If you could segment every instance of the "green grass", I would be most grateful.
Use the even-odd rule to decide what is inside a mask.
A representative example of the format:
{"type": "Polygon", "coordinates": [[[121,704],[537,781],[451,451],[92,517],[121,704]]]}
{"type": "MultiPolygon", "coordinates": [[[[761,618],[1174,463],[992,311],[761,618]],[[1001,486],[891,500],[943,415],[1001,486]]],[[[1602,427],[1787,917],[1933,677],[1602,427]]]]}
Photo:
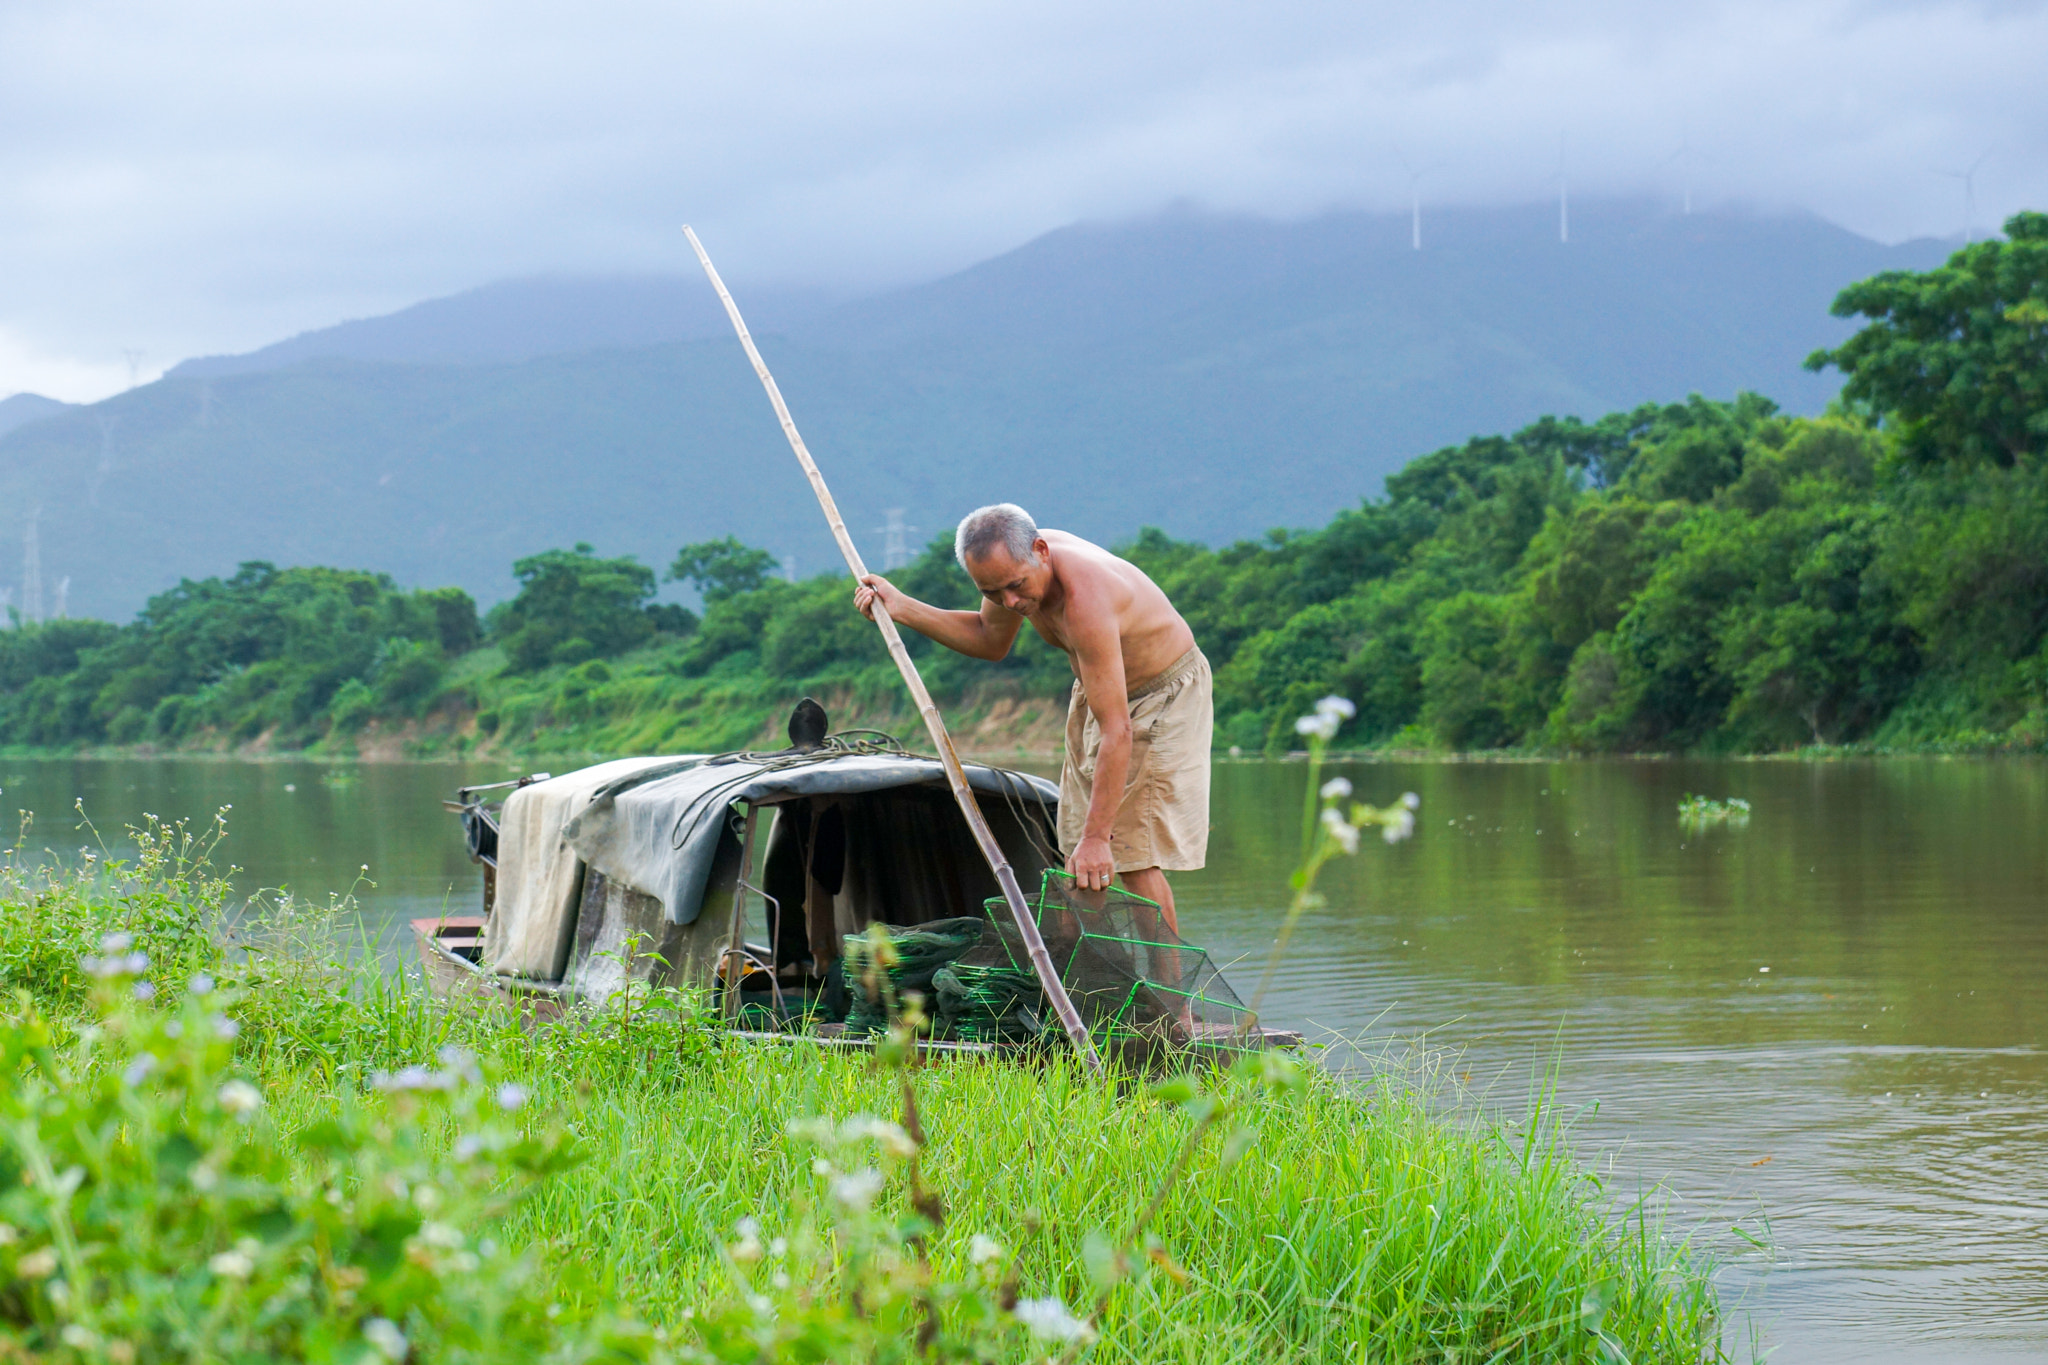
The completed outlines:
{"type": "MultiPolygon", "coordinates": [[[[144,837],[146,867],[55,869],[0,864],[0,989],[25,988],[46,1011],[78,1017],[84,984],[61,965],[107,930],[125,929],[175,974],[212,951],[241,988],[237,1063],[259,1087],[280,1133],[303,1132],[344,1106],[380,1105],[370,1075],[432,1060],[450,1042],[473,1048],[491,1075],[531,1091],[520,1121],[571,1133],[586,1159],[543,1182],[489,1230],[508,1246],[533,1248],[547,1273],[580,1286],[580,1313],[631,1317],[684,1337],[736,1295],[725,1249],[742,1217],[800,1244],[818,1201],[811,1150],[786,1134],[791,1119],[899,1114],[898,1078],[864,1058],[728,1039],[684,1011],[526,1029],[504,1014],[451,1012],[346,952],[328,917],[290,906],[243,930],[245,961],[197,943],[234,904],[196,844],[144,837]]],[[[1694,1361],[1720,1356],[1718,1307],[1705,1264],[1665,1233],[1653,1208],[1619,1210],[1573,1156],[1564,1126],[1540,1103],[1515,1120],[1439,1105],[1420,1072],[1390,1063],[1345,1079],[1312,1068],[1300,1094],[1269,1094],[1212,1077],[1217,1094],[1235,1093],[1253,1140],[1235,1161],[1222,1143],[1203,1143],[1151,1222],[1163,1272],[1125,1281],[1108,1294],[1091,1360],[1694,1361]]],[[[912,1072],[923,1128],[922,1178],[948,1209],[929,1251],[938,1282],[969,1278],[968,1244],[979,1233],[1013,1249],[1022,1293],[1092,1304],[1090,1234],[1124,1235],[1187,1144],[1195,1116],[1129,1077],[1094,1077],[1072,1065],[957,1061],[912,1072]]],[[[903,1217],[904,1172],[894,1168],[878,1210],[903,1217]]],[[[829,1242],[814,1274],[838,1274],[829,1242]]],[[[455,1131],[445,1125],[422,1139],[445,1148],[455,1131]]]]}

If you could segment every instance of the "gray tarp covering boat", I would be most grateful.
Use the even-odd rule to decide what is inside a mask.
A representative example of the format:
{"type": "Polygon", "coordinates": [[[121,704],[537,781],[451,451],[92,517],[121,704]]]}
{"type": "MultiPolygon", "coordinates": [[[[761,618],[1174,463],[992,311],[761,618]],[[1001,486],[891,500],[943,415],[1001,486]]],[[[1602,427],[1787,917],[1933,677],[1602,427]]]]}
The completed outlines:
{"type": "MultiPolygon", "coordinates": [[[[936,759],[851,754],[825,759],[693,761],[677,769],[623,776],[601,788],[562,832],[584,862],[661,900],[666,921],[686,926],[698,915],[726,811],[731,802],[776,803],[795,797],[847,796],[915,786],[946,790],[944,770],[936,759]]],[[[1057,805],[1058,787],[1042,778],[974,765],[965,767],[970,785],[980,794],[1057,805]]]]}
{"type": "MultiPolygon", "coordinates": [[[[692,926],[711,901],[729,911],[738,850],[731,804],[774,807],[776,814],[756,881],[789,909],[774,930],[779,957],[787,939],[803,943],[804,956],[836,956],[836,943],[809,945],[806,925],[851,933],[874,919],[903,924],[976,911],[995,885],[952,803],[939,761],[911,756],[823,751],[819,753],[619,760],[525,786],[508,796],[500,819],[497,898],[485,935],[483,962],[500,975],[532,979],[581,978],[580,961],[603,951],[610,933],[584,944],[601,926],[576,922],[588,871],[616,887],[654,900],[668,926],[692,926]]],[[[967,776],[1022,876],[1035,880],[1037,868],[1058,861],[1048,842],[1058,787],[1044,778],[968,764],[967,776]]]]}

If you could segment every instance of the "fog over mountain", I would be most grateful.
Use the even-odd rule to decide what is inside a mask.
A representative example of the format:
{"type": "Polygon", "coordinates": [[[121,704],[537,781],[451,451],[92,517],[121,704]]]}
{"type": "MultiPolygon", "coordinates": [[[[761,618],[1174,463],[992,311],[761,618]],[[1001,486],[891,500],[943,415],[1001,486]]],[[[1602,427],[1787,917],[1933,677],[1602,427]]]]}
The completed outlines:
{"type": "MultiPolygon", "coordinates": [[[[879,525],[897,507],[922,541],[980,502],[1014,498],[1051,524],[1112,541],[1148,524],[1210,543],[1324,521],[1417,453],[1557,413],[1594,418],[1617,407],[1756,389],[1803,413],[1825,406],[1836,380],[1801,370],[1803,357],[1849,330],[1826,311],[1840,287],[1880,270],[1938,264],[1954,243],[1881,245],[1809,216],[1683,214],[1641,201],[1574,204],[1569,243],[1560,242],[1556,205],[1428,213],[1416,252],[1409,214],[1332,214],[1295,224],[1191,211],[1067,228],[932,283],[838,303],[794,292],[739,297],[855,531],[880,559],[879,525]]],[[[93,407],[57,412],[0,436],[0,507],[39,509],[44,582],[70,576],[72,611],[121,618],[180,577],[229,572],[244,559],[382,568],[409,584],[461,583],[487,603],[508,593],[513,558],[580,540],[664,566],[680,543],[734,533],[816,572],[835,564],[829,540],[760,390],[701,277],[516,280],[290,339],[242,357],[204,359],[93,407]]],[[[16,579],[22,523],[0,522],[0,584],[16,579]]]]}

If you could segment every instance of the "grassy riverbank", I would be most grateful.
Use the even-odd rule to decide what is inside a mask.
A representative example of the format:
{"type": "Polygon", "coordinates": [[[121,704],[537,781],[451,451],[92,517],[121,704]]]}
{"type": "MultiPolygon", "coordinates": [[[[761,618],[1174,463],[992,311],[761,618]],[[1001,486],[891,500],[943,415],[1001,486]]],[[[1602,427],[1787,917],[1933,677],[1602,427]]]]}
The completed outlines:
{"type": "MultiPolygon", "coordinates": [[[[320,1333],[348,1359],[390,1326],[429,1358],[803,1359],[766,1321],[866,1343],[853,1355],[894,1359],[909,1352],[912,1319],[893,1337],[847,1317],[846,1281],[895,1264],[926,1302],[951,1305],[936,1350],[1115,1360],[1693,1360],[1718,1354],[1714,1295],[1701,1267],[1637,1211],[1618,1212],[1573,1158],[1555,1117],[1540,1109],[1512,1121],[1433,1110],[1423,1073],[1391,1066],[1351,1083],[1310,1071],[1300,1091],[1214,1075],[1203,1098],[1088,1076],[1066,1065],[943,1064],[912,1073],[925,1142],[910,1166],[885,1126],[867,1157],[788,1132],[792,1119],[903,1118],[900,1078],[861,1059],[727,1042],[687,1012],[600,1016],[529,1032],[508,1019],[436,1010],[410,986],[349,964],[323,918],[274,908],[220,946],[229,892],[176,837],[152,836],[138,866],[0,867],[0,987],[19,992],[0,1023],[10,1119],[0,1143],[9,1188],[1,1196],[0,1352],[10,1345],[91,1359],[182,1312],[181,1324],[292,1356],[320,1333]],[[194,1132],[209,1171],[270,1152],[265,1214],[240,1216],[228,1186],[164,1176],[171,1138],[151,1138],[150,1178],[124,1193],[100,1174],[168,1115],[194,1132]],[[147,1224],[99,1239],[90,1292],[37,1263],[57,1210],[86,1223],[123,1203],[148,1208],[147,1224]],[[1033,1337],[1000,1304],[1058,1299],[1082,1317],[1106,1284],[1096,1344],[1033,1337]],[[111,1116],[68,1193],[36,1176],[35,1145],[72,1142],[85,1106],[103,1100],[111,1116]],[[1139,1238],[1129,1237],[1207,1105],[1237,1105],[1251,1139],[1200,1144],[1139,1238]],[[326,1288],[305,1301],[306,1331],[284,1346],[261,1314],[290,1321],[286,1271],[317,1242],[326,1288]],[[870,1161],[885,1177],[868,1209],[811,1163],[870,1161]],[[24,1055],[23,1019],[38,1013],[63,1041],[96,1012],[106,1021],[82,1042],[24,1055]],[[23,1114],[35,1077],[70,1068],[72,1084],[23,1114]],[[465,1313],[490,1315],[504,1344],[461,1343],[465,1313]],[[929,1270],[917,1270],[901,1229],[926,1234],[929,1270]],[[215,1009],[235,1022],[231,1043],[200,1027],[215,1009]],[[1105,1271],[1126,1242],[1145,1275],[1105,1271]],[[253,1083],[261,1104],[218,1085],[229,1073],[253,1083]],[[754,1335],[736,1347],[719,1333],[743,1318],[754,1335]],[[188,994],[199,971],[216,977],[212,994],[188,994]],[[137,973],[155,998],[132,1001],[137,973]],[[502,1154],[480,1175],[477,1150],[502,1154]]],[[[886,1284],[863,1302],[885,1316],[886,1284]]]]}

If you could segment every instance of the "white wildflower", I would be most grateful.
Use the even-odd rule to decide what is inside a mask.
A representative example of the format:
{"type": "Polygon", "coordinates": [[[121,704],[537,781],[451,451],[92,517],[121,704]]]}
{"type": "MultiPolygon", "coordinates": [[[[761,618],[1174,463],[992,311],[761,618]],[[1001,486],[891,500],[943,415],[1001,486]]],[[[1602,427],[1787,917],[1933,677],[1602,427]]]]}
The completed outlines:
{"type": "Polygon", "coordinates": [[[12,1245],[19,1240],[19,1232],[11,1225],[0,1221],[0,1246],[12,1245]]]}
{"type": "Polygon", "coordinates": [[[158,1061],[153,1055],[145,1053],[134,1058],[122,1072],[122,1084],[131,1087],[136,1086],[154,1070],[158,1061]]]}
{"type": "Polygon", "coordinates": [[[215,1254],[208,1260],[208,1269],[216,1276],[234,1279],[245,1279],[254,1271],[254,1262],[250,1256],[239,1250],[231,1250],[215,1254]]]}
{"type": "Polygon", "coordinates": [[[1334,808],[1325,808],[1321,817],[1321,822],[1328,833],[1343,849],[1347,854],[1356,853],[1359,842],[1358,830],[1343,818],[1343,814],[1334,808]]]}
{"type": "Polygon", "coordinates": [[[822,1145],[830,1145],[836,1141],[836,1131],[830,1120],[813,1116],[805,1118],[792,1118],[786,1121],[785,1130],[790,1136],[822,1145]]]}
{"type": "Polygon", "coordinates": [[[133,985],[131,993],[136,1000],[145,1003],[154,999],[156,992],[156,987],[148,981],[138,981],[133,985]]]}
{"type": "Polygon", "coordinates": [[[371,1076],[373,1088],[389,1093],[444,1089],[448,1088],[448,1078],[421,1065],[410,1065],[394,1073],[378,1071],[371,1076]]]}
{"type": "Polygon", "coordinates": [[[977,1233],[970,1240],[968,1251],[968,1258],[971,1264],[979,1266],[1002,1257],[1006,1251],[1000,1243],[985,1235],[977,1233]]]}
{"type": "Polygon", "coordinates": [[[46,1246],[19,1258],[16,1264],[17,1275],[26,1279],[43,1279],[55,1273],[58,1265],[58,1258],[54,1249],[46,1246]]]}
{"type": "Polygon", "coordinates": [[[1341,723],[1338,717],[1319,713],[1298,718],[1294,725],[1298,734],[1320,738],[1326,742],[1333,739],[1341,723]]]}
{"type": "Polygon", "coordinates": [[[1087,1322],[1074,1316],[1061,1299],[1054,1297],[1020,1300],[1012,1311],[1013,1315],[1033,1335],[1044,1339],[1066,1341],[1089,1341],[1094,1339],[1094,1330],[1087,1322]]]}
{"type": "Polygon", "coordinates": [[[59,1336],[63,1343],[78,1350],[88,1350],[97,1345],[99,1340],[96,1334],[90,1329],[80,1324],[73,1323],[66,1326],[59,1336]]]}
{"type": "Polygon", "coordinates": [[[863,1169],[834,1178],[829,1187],[829,1195],[836,1203],[851,1211],[864,1211],[871,1206],[883,1183],[883,1175],[872,1167],[863,1169]]]}
{"type": "Polygon", "coordinates": [[[733,1260],[742,1264],[753,1264],[762,1258],[763,1248],[760,1238],[760,1223],[750,1215],[739,1220],[735,1227],[735,1240],[728,1251],[733,1260]]]}
{"type": "Polygon", "coordinates": [[[1411,811],[1418,810],[1421,803],[1421,798],[1416,792],[1410,791],[1403,794],[1400,800],[1402,805],[1411,811]]]}
{"type": "Polygon", "coordinates": [[[256,1087],[243,1080],[230,1080],[220,1088],[217,1098],[222,1108],[238,1116],[250,1114],[263,1103],[263,1097],[256,1087]]]}
{"type": "Polygon", "coordinates": [[[485,1149],[481,1139],[474,1135],[465,1134],[456,1141],[453,1148],[454,1155],[460,1161],[468,1161],[474,1158],[485,1149]]]}
{"type": "Polygon", "coordinates": [[[835,1168],[831,1162],[821,1157],[814,1159],[811,1168],[813,1174],[821,1178],[828,1177],[835,1173],[835,1168]]]}
{"type": "Polygon", "coordinates": [[[389,1360],[395,1362],[404,1360],[409,1350],[409,1341],[397,1325],[386,1317],[372,1317],[363,1324],[362,1335],[380,1353],[389,1360]]]}
{"type": "Polygon", "coordinates": [[[414,1189],[412,1196],[414,1204],[423,1212],[429,1212],[438,1207],[442,1200],[441,1191],[429,1184],[423,1184],[414,1189]]]}
{"type": "Polygon", "coordinates": [[[418,1240],[424,1245],[445,1250],[457,1250],[462,1247],[464,1239],[460,1231],[448,1223],[428,1221],[423,1223],[417,1235],[418,1240]]]}
{"type": "Polygon", "coordinates": [[[473,1083],[481,1081],[481,1074],[473,1054],[466,1049],[450,1045],[440,1049],[438,1056],[446,1070],[446,1082],[451,1088],[456,1082],[465,1081],[473,1083]]]}
{"type": "Polygon", "coordinates": [[[125,954],[132,948],[134,941],[133,934],[126,932],[111,932],[102,936],[99,946],[102,952],[108,954],[125,954]]]}
{"type": "Polygon", "coordinates": [[[919,1146],[900,1125],[886,1120],[872,1119],[868,1123],[866,1135],[876,1141],[882,1150],[892,1156],[906,1159],[916,1154],[919,1146]]]}
{"type": "Polygon", "coordinates": [[[770,1241],[767,1248],[769,1256],[779,1259],[787,1254],[788,1248],[787,1238],[777,1237],[770,1241]]]}
{"type": "Polygon", "coordinates": [[[524,1105],[528,1098],[528,1092],[525,1087],[510,1082],[499,1086],[496,1096],[496,1101],[499,1108],[507,1112],[516,1111],[524,1105]]]}
{"type": "Polygon", "coordinates": [[[192,994],[201,995],[209,994],[214,991],[216,983],[210,975],[202,973],[193,977],[189,984],[189,989],[192,994]]]}
{"type": "Polygon", "coordinates": [[[240,1028],[238,1023],[224,1015],[216,1015],[212,1021],[212,1026],[217,1037],[223,1040],[231,1040],[238,1036],[240,1028]]]}
{"type": "Polygon", "coordinates": [[[1340,800],[1353,794],[1353,786],[1349,780],[1341,776],[1332,778],[1321,786],[1320,795],[1325,800],[1340,800]]]}
{"type": "Polygon", "coordinates": [[[123,959],[121,965],[123,970],[130,975],[140,975],[148,970],[150,959],[146,953],[138,951],[129,954],[123,959]]]}

